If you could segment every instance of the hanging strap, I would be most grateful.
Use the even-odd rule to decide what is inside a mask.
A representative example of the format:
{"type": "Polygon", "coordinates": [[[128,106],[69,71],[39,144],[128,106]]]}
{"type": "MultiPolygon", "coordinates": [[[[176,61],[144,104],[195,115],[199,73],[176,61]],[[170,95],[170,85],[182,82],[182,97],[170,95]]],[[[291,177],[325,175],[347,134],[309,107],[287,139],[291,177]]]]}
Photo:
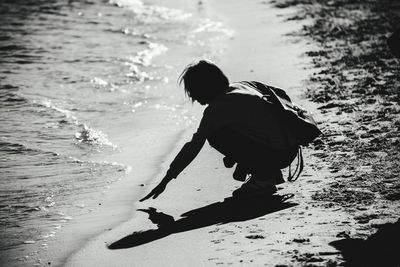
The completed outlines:
{"type": "Polygon", "coordinates": [[[288,181],[292,181],[290,182],[296,181],[299,177],[301,173],[302,172],[304,167],[304,162],[303,160],[302,149],[300,145],[298,150],[297,157],[297,161],[296,168],[292,176],[291,169],[291,163],[289,166],[289,170],[288,181]]]}

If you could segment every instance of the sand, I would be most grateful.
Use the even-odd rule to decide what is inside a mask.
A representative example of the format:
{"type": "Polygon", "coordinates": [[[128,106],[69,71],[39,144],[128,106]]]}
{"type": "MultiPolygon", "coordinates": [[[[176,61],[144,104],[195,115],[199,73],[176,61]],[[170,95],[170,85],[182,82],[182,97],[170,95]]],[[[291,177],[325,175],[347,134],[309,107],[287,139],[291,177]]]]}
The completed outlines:
{"type": "MultiPolygon", "coordinates": [[[[190,137],[194,127],[186,132],[176,144],[153,181],[143,181],[144,185],[131,194],[136,197],[129,206],[123,198],[127,195],[123,184],[119,189],[122,193],[119,198],[104,200],[115,207],[115,212],[101,215],[96,220],[101,221],[103,216],[106,220],[114,216],[118,217],[121,203],[124,209],[133,209],[132,216],[123,223],[108,229],[90,240],[68,258],[65,266],[210,266],[221,265],[244,266],[334,266],[342,264],[344,259],[339,252],[330,242],[359,233],[371,234],[371,228],[359,223],[352,212],[312,197],[332,185],[332,171],[316,149],[305,149],[304,156],[307,165],[301,178],[294,183],[286,183],[280,187],[279,195],[294,195],[283,204],[276,202],[245,201],[238,204],[230,199],[231,192],[241,184],[231,178],[232,170],[223,167],[221,155],[206,145],[192,164],[175,180],[169,184],[166,191],[159,198],[141,203],[136,202],[157,183],[166,170],[169,162],[183,143],[190,137]]],[[[234,37],[226,43],[225,50],[218,62],[232,80],[258,80],[285,88],[299,102],[316,113],[316,119],[323,122],[326,118],[316,109],[317,105],[302,98],[303,81],[314,72],[308,57],[301,57],[309,47],[301,42],[294,43],[282,34],[298,29],[304,21],[283,22],[294,9],[276,9],[266,2],[260,1],[235,2],[227,1],[201,1],[208,15],[223,21],[234,30],[234,37]]],[[[385,216],[385,222],[396,219],[397,209],[392,217],[385,216]]],[[[360,216],[368,213],[360,208],[360,216]]]]}

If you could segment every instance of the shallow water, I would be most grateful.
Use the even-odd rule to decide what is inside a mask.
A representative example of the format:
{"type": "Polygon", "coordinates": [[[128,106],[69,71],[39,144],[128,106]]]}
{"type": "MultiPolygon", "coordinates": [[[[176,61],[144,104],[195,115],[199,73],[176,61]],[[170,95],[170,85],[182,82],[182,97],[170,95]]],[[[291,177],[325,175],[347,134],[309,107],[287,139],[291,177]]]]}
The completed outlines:
{"type": "Polygon", "coordinates": [[[57,230],[69,220],[92,210],[99,196],[113,183],[125,177],[132,167],[122,162],[106,161],[126,149],[123,145],[138,145],[131,139],[157,127],[157,123],[141,124],[139,118],[163,118],[182,130],[194,121],[188,114],[182,90],[177,88],[175,80],[183,66],[195,57],[214,57],[217,53],[213,47],[215,41],[233,34],[220,23],[204,17],[196,6],[197,1],[190,1],[184,9],[169,8],[134,0],[86,1],[58,1],[8,0],[0,2],[0,221],[0,255],[3,260],[8,257],[22,261],[24,246],[46,247],[45,240],[57,234],[57,230]]]}

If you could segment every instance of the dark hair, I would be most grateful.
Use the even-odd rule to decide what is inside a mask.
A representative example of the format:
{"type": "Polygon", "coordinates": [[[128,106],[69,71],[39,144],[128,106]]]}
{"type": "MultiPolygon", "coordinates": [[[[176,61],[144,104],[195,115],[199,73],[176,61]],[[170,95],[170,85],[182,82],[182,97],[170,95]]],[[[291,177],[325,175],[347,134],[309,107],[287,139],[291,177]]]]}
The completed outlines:
{"type": "Polygon", "coordinates": [[[220,94],[225,93],[229,88],[229,80],[225,75],[220,68],[210,61],[206,60],[199,60],[188,65],[183,71],[178,80],[179,84],[184,84],[184,89],[187,96],[193,101],[197,101],[201,103],[201,104],[208,103],[216,96],[220,94]]]}

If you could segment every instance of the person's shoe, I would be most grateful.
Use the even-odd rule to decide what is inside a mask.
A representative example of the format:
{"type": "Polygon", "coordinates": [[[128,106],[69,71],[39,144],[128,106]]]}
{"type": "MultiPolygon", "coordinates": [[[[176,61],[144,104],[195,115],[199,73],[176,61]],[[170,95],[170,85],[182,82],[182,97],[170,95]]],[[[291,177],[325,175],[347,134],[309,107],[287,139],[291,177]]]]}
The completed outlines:
{"type": "Polygon", "coordinates": [[[259,195],[266,196],[270,196],[277,192],[277,189],[275,185],[267,184],[263,182],[259,181],[252,181],[250,180],[249,182],[245,183],[239,188],[234,191],[233,191],[232,195],[235,197],[240,197],[259,196],[259,195]]]}

